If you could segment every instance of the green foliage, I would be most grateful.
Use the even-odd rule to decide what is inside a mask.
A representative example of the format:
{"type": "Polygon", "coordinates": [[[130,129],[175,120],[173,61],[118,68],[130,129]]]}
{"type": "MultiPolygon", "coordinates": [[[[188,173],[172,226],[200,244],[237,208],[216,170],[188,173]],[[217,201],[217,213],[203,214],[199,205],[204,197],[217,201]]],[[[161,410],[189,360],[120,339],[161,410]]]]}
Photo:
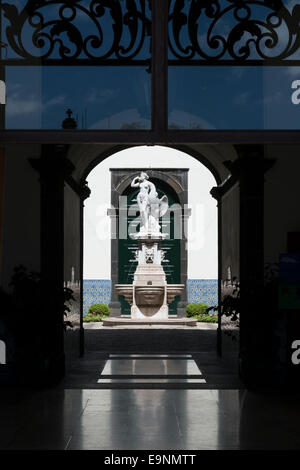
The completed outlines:
{"type": "Polygon", "coordinates": [[[87,314],[87,315],[83,317],[83,322],[87,323],[92,322],[101,322],[104,316],[100,315],[87,314]]]}
{"type": "Polygon", "coordinates": [[[220,301],[219,305],[212,306],[208,308],[207,313],[211,311],[216,312],[220,311],[221,315],[227,317],[232,321],[237,323],[237,326],[239,326],[239,316],[241,307],[240,296],[240,285],[235,276],[233,279],[232,292],[223,296],[221,301],[220,301]]]}
{"type": "Polygon", "coordinates": [[[83,317],[83,322],[87,323],[92,322],[101,322],[103,318],[108,317],[110,314],[110,309],[108,305],[102,303],[100,304],[94,304],[89,307],[88,314],[83,317]]]}
{"type": "Polygon", "coordinates": [[[99,303],[101,304],[94,304],[90,306],[88,311],[88,315],[101,315],[99,316],[105,317],[109,316],[110,312],[110,310],[109,306],[103,303],[99,303]]]}
{"type": "Polygon", "coordinates": [[[9,283],[10,290],[7,292],[0,287],[0,326],[5,332],[7,342],[12,344],[11,353],[15,361],[21,361],[25,359],[29,362],[28,358],[30,357],[34,360],[43,360],[47,357],[49,345],[44,340],[48,325],[50,312],[60,316],[64,329],[72,326],[71,322],[65,319],[69,310],[68,304],[73,298],[73,290],[66,288],[57,288],[49,286],[49,282],[44,281],[38,272],[31,271],[22,265],[18,265],[14,270],[10,284],[9,283]]]}
{"type": "Polygon", "coordinates": [[[203,303],[191,303],[186,306],[186,316],[190,318],[191,317],[197,317],[203,315],[207,313],[208,305],[207,305],[203,303]]]}
{"type": "Polygon", "coordinates": [[[202,315],[197,317],[197,321],[199,322],[214,323],[218,323],[218,316],[214,314],[212,315],[202,315]]]}
{"type": "MultiPolygon", "coordinates": [[[[3,318],[4,323],[7,315],[7,321],[22,333],[23,328],[28,327],[31,331],[35,324],[37,328],[41,328],[41,316],[45,308],[45,301],[50,302],[49,297],[49,285],[43,281],[40,274],[35,271],[30,271],[22,265],[20,265],[14,268],[14,272],[10,284],[11,291],[9,294],[1,290],[0,297],[0,306],[5,308],[3,318]],[[29,316],[34,321],[28,322],[29,316]]],[[[51,300],[55,309],[59,308],[65,317],[70,309],[67,304],[74,299],[72,290],[66,287],[51,293],[51,300]]],[[[70,321],[64,321],[64,327],[73,327],[70,321]]],[[[2,307],[0,310],[3,311],[2,307]]]]}

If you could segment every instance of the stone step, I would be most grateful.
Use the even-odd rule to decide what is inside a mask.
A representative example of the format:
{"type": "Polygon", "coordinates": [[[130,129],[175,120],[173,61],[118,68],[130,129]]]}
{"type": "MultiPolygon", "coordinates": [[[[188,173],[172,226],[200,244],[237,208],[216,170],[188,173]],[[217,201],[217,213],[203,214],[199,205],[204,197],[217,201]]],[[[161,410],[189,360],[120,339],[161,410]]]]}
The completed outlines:
{"type": "Polygon", "coordinates": [[[117,317],[109,317],[103,319],[102,322],[103,326],[111,326],[134,325],[139,325],[143,326],[150,325],[181,325],[193,327],[197,326],[197,319],[191,318],[170,318],[165,320],[161,319],[155,319],[151,318],[147,319],[136,319],[117,317]]]}
{"type": "Polygon", "coordinates": [[[85,342],[85,347],[87,351],[107,351],[111,353],[154,353],[199,352],[203,351],[208,352],[216,352],[216,345],[217,337],[216,330],[200,330],[196,328],[180,329],[148,329],[138,328],[134,329],[118,328],[109,328],[107,329],[88,329],[84,330],[85,342]]]}

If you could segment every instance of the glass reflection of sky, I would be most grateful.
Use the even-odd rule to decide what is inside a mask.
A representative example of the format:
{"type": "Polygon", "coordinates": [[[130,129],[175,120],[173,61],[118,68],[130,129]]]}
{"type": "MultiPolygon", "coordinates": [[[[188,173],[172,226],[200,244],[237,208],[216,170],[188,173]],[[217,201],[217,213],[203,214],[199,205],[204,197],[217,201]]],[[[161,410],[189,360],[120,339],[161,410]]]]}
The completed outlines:
{"type": "MultiPolygon", "coordinates": [[[[7,99],[6,114],[6,129],[60,129],[68,107],[72,109],[74,117],[78,119],[78,129],[120,129],[124,128],[149,129],[151,120],[151,75],[145,71],[147,65],[143,67],[69,66],[62,66],[6,66],[7,99]]],[[[22,28],[20,37],[14,35],[15,39],[32,58],[38,58],[48,53],[53,45],[49,40],[52,28],[59,26],[54,33],[55,45],[48,59],[62,58],[60,48],[62,44],[69,50],[64,49],[65,58],[73,58],[76,53],[76,42],[86,44],[87,52],[82,50],[77,59],[102,58],[106,54],[109,59],[116,59],[115,50],[112,49],[116,36],[116,28],[121,35],[116,44],[121,57],[125,58],[133,54],[135,59],[144,60],[150,58],[150,36],[145,35],[145,26],[141,20],[136,23],[137,30],[131,29],[130,19],[124,20],[127,9],[128,2],[120,2],[117,6],[121,6],[122,14],[118,16],[115,9],[116,4],[107,2],[93,2],[89,0],[79,0],[68,5],[62,1],[57,0],[49,2],[42,2],[36,9],[32,21],[33,25],[27,20],[22,28]],[[33,34],[39,32],[38,23],[42,17],[44,25],[37,37],[40,47],[33,43],[33,34]],[[90,12],[101,13],[98,17],[90,12]],[[62,21],[61,15],[66,21],[62,21]]],[[[19,12],[26,6],[28,0],[5,1],[19,12]]],[[[7,28],[11,23],[2,13],[2,41],[8,42],[6,35],[7,28]]],[[[23,59],[9,46],[4,55],[4,59],[23,59]]],[[[145,14],[149,22],[152,18],[148,2],[145,2],[145,14]]],[[[139,13],[143,13],[143,0],[136,0],[135,5],[139,13]]]]}
{"type": "Polygon", "coordinates": [[[151,75],[142,67],[60,67],[15,66],[6,68],[7,95],[6,118],[6,129],[60,129],[67,108],[71,108],[75,117],[78,121],[78,129],[120,129],[124,128],[145,129],[150,128],[151,114],[151,75]]]}
{"type": "Polygon", "coordinates": [[[291,98],[293,91],[291,85],[294,80],[300,80],[300,67],[282,67],[228,66],[192,67],[169,67],[169,124],[170,128],[201,129],[300,129],[300,105],[293,104],[291,98]]]}
{"type": "MultiPolygon", "coordinates": [[[[66,110],[69,106],[78,120],[78,129],[149,129],[151,124],[151,75],[142,67],[46,67],[33,67],[6,67],[7,90],[6,129],[60,129],[66,110]]],[[[293,104],[291,98],[293,91],[291,85],[294,80],[300,80],[300,67],[255,67],[251,66],[235,67],[202,67],[169,67],[169,124],[171,128],[196,129],[300,129],[300,105],[293,104]]]]}
{"type": "MultiPolygon", "coordinates": [[[[228,0],[220,0],[216,3],[220,6],[217,21],[207,15],[217,12],[216,4],[207,2],[199,11],[199,17],[195,23],[190,23],[190,7],[197,4],[190,0],[186,0],[181,3],[183,13],[187,21],[182,17],[182,26],[177,38],[182,49],[176,45],[172,19],[169,23],[169,34],[171,45],[169,49],[169,59],[174,61],[169,68],[169,124],[170,128],[198,129],[300,129],[300,105],[293,104],[291,100],[293,90],[291,86],[294,80],[300,80],[300,67],[236,66],[176,66],[176,53],[183,59],[188,58],[193,50],[190,35],[191,30],[196,37],[203,56],[197,53],[193,55],[191,62],[198,60],[213,59],[218,57],[224,60],[233,59],[224,46],[230,34],[239,23],[234,14],[238,5],[228,0]],[[215,38],[214,42],[208,42],[215,38]]],[[[257,42],[257,36],[245,30],[234,44],[234,54],[238,57],[243,57],[243,46],[249,45],[250,53],[248,60],[262,60],[255,47],[259,44],[261,52],[271,59],[277,57],[286,50],[290,50],[297,37],[294,31],[289,31],[287,23],[283,21],[276,24],[275,16],[270,20],[273,26],[270,30],[266,25],[268,16],[275,11],[269,2],[244,2],[252,10],[249,18],[265,37],[257,42]],[[278,42],[269,40],[271,31],[278,35],[278,42]]],[[[291,15],[295,6],[299,6],[299,0],[284,0],[283,5],[291,15]]],[[[247,11],[240,2],[238,16],[247,15],[247,11]]],[[[300,60],[300,51],[299,49],[287,59],[300,60]]],[[[170,0],[170,13],[179,2],[170,0]]]]}
{"type": "MultiPolygon", "coordinates": [[[[64,67],[6,67],[7,98],[6,113],[6,129],[60,129],[66,110],[69,106],[78,120],[78,128],[97,129],[149,129],[151,118],[151,75],[142,67],[64,67]]],[[[300,79],[300,67],[216,66],[169,66],[169,124],[171,128],[198,129],[300,129],[300,106],[292,103],[292,82],[300,79]]],[[[110,7],[105,7],[104,15],[98,20],[102,27],[104,42],[99,50],[89,50],[96,56],[108,52],[114,37],[113,23],[110,7]]],[[[97,28],[83,10],[92,4],[90,0],[81,0],[75,3],[84,9],[78,8],[74,24],[86,36],[97,33],[97,28]]],[[[212,20],[204,14],[204,8],[198,20],[198,37],[203,51],[211,57],[218,55],[219,49],[207,48],[207,32],[212,20]]],[[[216,24],[212,33],[227,37],[236,22],[231,8],[216,24]]],[[[32,45],[32,27],[27,23],[22,33],[23,46],[36,57],[44,53],[48,46],[46,41],[44,47],[39,50],[32,45]]],[[[276,47],[268,52],[276,56],[286,45],[288,33],[284,22],[276,29],[280,39],[276,47]]],[[[54,4],[45,2],[41,7],[47,21],[56,20],[62,3],[54,4]]],[[[256,3],[251,3],[252,17],[265,20],[271,9],[256,3]]],[[[149,58],[150,37],[146,37],[142,48],[136,59],[149,58]]],[[[182,47],[189,46],[188,25],[183,25],[180,35],[182,47]]],[[[129,45],[130,37],[128,27],[123,25],[121,44],[125,48],[129,45]]],[[[69,47],[71,56],[76,48],[66,33],[62,32],[59,36],[69,47]]],[[[16,6],[19,10],[25,6],[27,0],[7,0],[6,3],[16,6]]],[[[290,14],[299,1],[290,0],[283,2],[290,14]]],[[[9,22],[3,15],[2,39],[6,42],[5,32],[9,22]]],[[[235,51],[250,38],[249,33],[244,33],[235,51]]],[[[220,0],[221,10],[230,7],[233,3],[227,0],[220,0]]],[[[185,0],[183,12],[187,14],[192,0],[185,0]]],[[[250,60],[258,58],[252,41],[250,60]]],[[[16,54],[8,47],[7,59],[17,58],[16,54]]],[[[51,58],[59,57],[57,42],[51,58]]],[[[142,26],[140,21],[136,41],[141,38],[142,26]]],[[[145,2],[147,19],[151,17],[147,2],[145,2]]],[[[299,50],[289,59],[300,59],[299,50]]],[[[127,2],[120,2],[124,14],[127,2]]],[[[169,58],[174,60],[174,56],[169,50],[169,58]]],[[[170,3],[171,13],[175,0],[170,3]]],[[[222,59],[230,58],[227,53],[222,59]]],[[[136,2],[140,9],[141,1],[136,2]]]]}

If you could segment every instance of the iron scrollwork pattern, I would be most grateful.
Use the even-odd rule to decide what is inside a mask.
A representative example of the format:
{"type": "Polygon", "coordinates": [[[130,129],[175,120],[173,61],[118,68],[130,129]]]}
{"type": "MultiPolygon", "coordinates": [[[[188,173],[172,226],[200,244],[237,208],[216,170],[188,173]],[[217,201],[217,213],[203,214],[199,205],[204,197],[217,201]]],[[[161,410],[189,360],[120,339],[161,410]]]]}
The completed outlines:
{"type": "Polygon", "coordinates": [[[66,63],[85,60],[90,62],[103,63],[109,61],[117,63],[131,63],[137,61],[146,62],[150,57],[150,41],[146,41],[147,37],[151,36],[151,17],[149,0],[23,0],[23,6],[18,8],[13,1],[4,1],[1,6],[3,37],[8,50],[8,59],[21,60],[25,62],[39,61],[44,63],[53,60],[66,63]]]}
{"type": "Polygon", "coordinates": [[[208,65],[212,63],[247,63],[251,62],[283,64],[288,60],[300,63],[300,5],[291,6],[291,2],[278,0],[169,0],[169,63],[190,65],[204,63],[208,65]]]}

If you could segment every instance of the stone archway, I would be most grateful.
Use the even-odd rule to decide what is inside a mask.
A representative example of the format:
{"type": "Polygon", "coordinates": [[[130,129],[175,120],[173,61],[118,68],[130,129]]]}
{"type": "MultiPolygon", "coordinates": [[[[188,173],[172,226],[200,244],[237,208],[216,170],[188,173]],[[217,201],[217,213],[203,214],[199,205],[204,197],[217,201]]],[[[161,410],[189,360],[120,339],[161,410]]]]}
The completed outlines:
{"type": "MultiPolygon", "coordinates": [[[[39,171],[41,190],[41,273],[55,293],[65,282],[72,281],[72,272],[79,273],[79,280],[82,279],[82,234],[83,222],[82,218],[84,202],[89,193],[88,189],[84,183],[88,171],[108,156],[120,149],[113,145],[73,145],[67,148],[53,144],[49,144],[41,146],[40,158],[30,161],[35,169],[39,171]],[[64,227],[64,212],[68,214],[69,225],[64,227]],[[64,272],[64,259],[70,260],[69,268],[64,272]],[[70,244],[70,239],[76,242],[70,244]]],[[[81,344],[81,354],[83,350],[83,334],[82,322],[78,330],[64,335],[60,299],[54,295],[45,307],[45,312],[49,318],[49,325],[43,332],[51,360],[51,370],[55,376],[63,375],[64,365],[64,343],[66,352],[67,336],[71,336],[78,355],[78,345],[81,344]]],[[[200,147],[192,145],[185,147],[186,152],[204,164],[206,158],[218,176],[220,196],[224,207],[224,196],[230,189],[230,194],[234,198],[234,192],[238,192],[237,179],[233,182],[230,176],[231,171],[228,167],[227,160],[236,161],[236,152],[232,146],[222,145],[207,145],[200,147]]],[[[221,231],[225,226],[222,217],[219,202],[219,214],[221,231]]],[[[228,219],[226,227],[240,232],[228,219]]],[[[81,297],[78,302],[78,313],[82,300],[82,290],[81,297]]],[[[220,272],[219,279],[226,278],[224,273],[220,272]]],[[[221,251],[226,252],[226,247],[221,243],[221,251]]],[[[220,260],[219,267],[223,266],[219,251],[220,260]]],[[[223,270],[227,274],[227,265],[223,270]]],[[[237,211],[241,207],[238,202],[237,211]]],[[[233,257],[235,250],[231,250],[233,257]]],[[[244,231],[248,229],[246,225],[244,231]]]]}
{"type": "MultiPolygon", "coordinates": [[[[237,157],[233,146],[221,145],[215,148],[212,146],[202,146],[201,152],[194,146],[175,147],[176,149],[186,154],[191,156],[208,168],[215,178],[218,184],[229,177],[230,173],[227,167],[222,163],[230,159],[233,160],[237,157]]],[[[74,176],[80,177],[80,186],[85,192],[85,183],[87,176],[99,163],[103,161],[111,155],[125,149],[125,146],[107,146],[103,147],[103,152],[99,153],[101,146],[91,146],[90,153],[85,145],[78,148],[76,147],[69,149],[69,158],[74,157],[73,162],[77,165],[73,172],[74,176]]],[[[220,284],[223,277],[222,270],[221,240],[222,236],[221,231],[222,220],[221,215],[221,205],[219,201],[219,270],[218,277],[220,284]]],[[[117,192],[121,193],[125,190],[129,183],[129,175],[126,176],[120,182],[117,192]]],[[[180,192],[182,188],[176,179],[172,178],[170,180],[173,190],[180,192]]],[[[218,292],[220,293],[221,289],[219,286],[218,292]]],[[[133,173],[131,168],[130,173],[133,173]]],[[[115,281],[117,283],[117,276],[115,281]]],[[[83,207],[83,199],[82,204],[83,207]]]]}
{"type": "MultiPolygon", "coordinates": [[[[263,202],[264,172],[269,168],[264,159],[264,146],[246,146],[206,145],[201,148],[190,145],[190,154],[199,161],[203,160],[202,153],[208,159],[218,175],[218,184],[212,194],[218,200],[219,236],[219,292],[221,293],[222,282],[227,279],[228,267],[231,267],[231,275],[240,279],[241,291],[241,346],[251,359],[252,350],[250,321],[255,296],[249,294],[249,282],[255,291],[260,289],[263,282],[263,202]]],[[[82,276],[82,219],[84,200],[88,195],[88,189],[84,183],[88,170],[116,151],[116,146],[88,146],[70,147],[67,153],[63,147],[55,145],[44,145],[42,149],[42,155],[36,166],[41,176],[41,211],[42,215],[41,256],[42,275],[57,289],[63,284],[63,268],[64,259],[62,241],[64,232],[67,240],[71,233],[64,231],[63,207],[66,200],[64,196],[64,184],[71,191],[76,202],[73,209],[78,215],[79,221],[76,225],[81,248],[76,250],[75,256],[82,276]],[[53,243],[56,249],[54,254],[53,243]]],[[[59,299],[54,297],[47,307],[50,316],[54,309],[58,314],[49,326],[45,335],[49,345],[49,350],[55,349],[54,368],[58,375],[62,372],[64,365],[63,346],[64,342],[63,325],[59,315],[60,309],[59,299]],[[54,343],[55,330],[59,331],[59,340],[54,343]]],[[[81,353],[83,353],[83,326],[81,317],[80,334],[81,353]]],[[[65,247],[70,246],[65,239],[65,247]]],[[[65,205],[65,211],[70,209],[65,205]]],[[[74,236],[74,226],[71,234],[74,236]]]]}

